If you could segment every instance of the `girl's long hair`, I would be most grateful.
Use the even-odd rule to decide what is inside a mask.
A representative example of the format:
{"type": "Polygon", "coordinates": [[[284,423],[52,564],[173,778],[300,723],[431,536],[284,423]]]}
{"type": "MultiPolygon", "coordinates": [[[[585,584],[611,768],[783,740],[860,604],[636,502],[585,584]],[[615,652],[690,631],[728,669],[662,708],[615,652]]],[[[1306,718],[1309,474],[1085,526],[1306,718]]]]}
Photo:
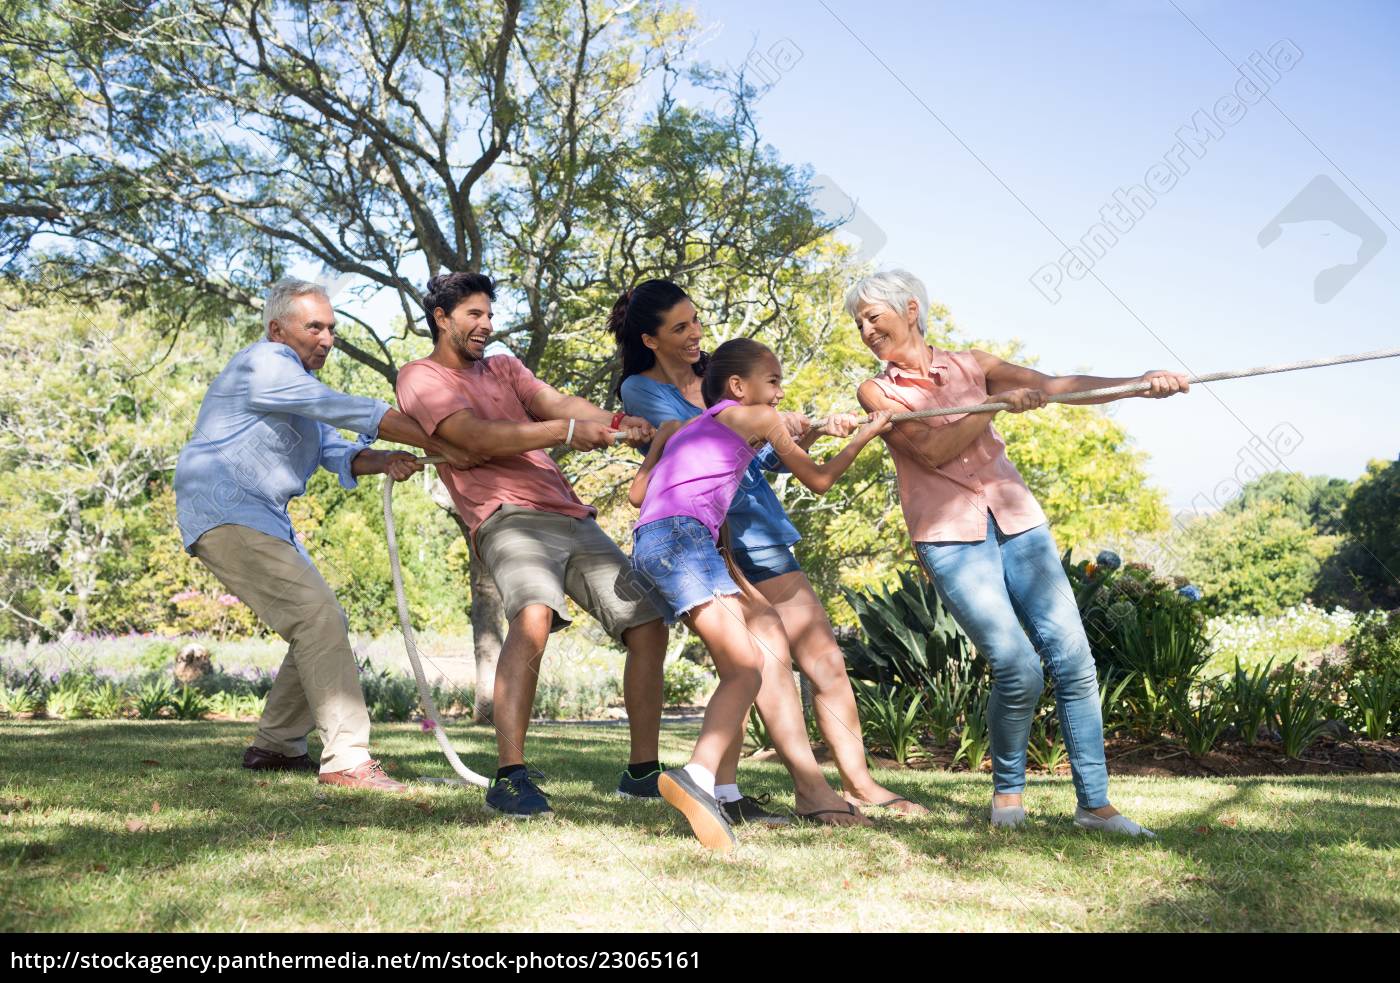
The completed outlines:
{"type": "MultiPolygon", "coordinates": [[[[642,282],[620,296],[613,306],[608,319],[608,327],[617,342],[622,361],[622,368],[615,393],[620,399],[622,382],[630,376],[652,369],[656,362],[655,352],[642,342],[642,335],[654,335],[662,325],[663,314],[684,300],[689,299],[685,291],[672,281],[661,279],[651,279],[642,282]]],[[[697,376],[704,375],[709,356],[703,352],[693,368],[697,376]]]]}

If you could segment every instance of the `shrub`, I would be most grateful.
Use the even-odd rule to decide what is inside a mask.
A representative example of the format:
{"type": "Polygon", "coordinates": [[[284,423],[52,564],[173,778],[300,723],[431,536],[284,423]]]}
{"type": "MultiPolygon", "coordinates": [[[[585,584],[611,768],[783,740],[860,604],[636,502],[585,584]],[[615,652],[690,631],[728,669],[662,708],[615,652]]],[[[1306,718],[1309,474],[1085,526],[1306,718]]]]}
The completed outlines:
{"type": "Polygon", "coordinates": [[[1258,738],[1259,732],[1271,719],[1274,682],[1272,676],[1272,661],[1247,671],[1237,657],[1233,674],[1224,685],[1221,691],[1222,698],[1226,700],[1232,713],[1232,721],[1245,744],[1252,745],[1258,738]]]}
{"type": "Polygon", "coordinates": [[[1400,675],[1388,668],[1384,671],[1359,676],[1346,688],[1354,719],[1370,740],[1380,740],[1400,729],[1391,724],[1392,719],[1400,712],[1400,675]]]}
{"type": "Polygon", "coordinates": [[[141,666],[150,672],[169,671],[179,652],[179,646],[172,641],[159,641],[148,644],[143,647],[138,660],[141,666]]]}
{"type": "Polygon", "coordinates": [[[1059,729],[1053,702],[1042,703],[1033,723],[1028,749],[1028,757],[1033,764],[1052,775],[1067,758],[1067,749],[1059,729]]]}
{"type": "Polygon", "coordinates": [[[964,718],[964,725],[959,736],[959,746],[954,758],[954,765],[959,761],[965,762],[969,770],[977,771],[990,748],[990,733],[987,709],[988,705],[989,691],[981,688],[977,697],[970,702],[964,718]]]}
{"type": "Polygon", "coordinates": [[[772,742],[756,706],[751,706],[748,713],[745,737],[748,745],[752,747],[752,753],[772,747],[772,742]]]}
{"type": "Polygon", "coordinates": [[[843,587],[846,599],[856,613],[863,635],[848,637],[844,650],[852,676],[883,685],[911,687],[915,693],[934,690],[947,667],[967,667],[980,677],[986,671],[981,660],[974,661],[971,644],[942,603],[932,583],[916,569],[906,568],[899,570],[899,585],[892,590],[883,587],[865,595],[843,587]]]}
{"type": "Polygon", "coordinates": [[[1166,696],[1171,728],[1177,734],[1188,753],[1194,757],[1200,757],[1208,753],[1231,722],[1234,708],[1230,700],[1208,687],[1196,691],[1168,690],[1166,696]]]}
{"type": "Polygon", "coordinates": [[[1326,700],[1314,687],[1304,673],[1290,665],[1278,674],[1278,683],[1271,702],[1271,712],[1276,723],[1285,754],[1288,758],[1296,758],[1322,734],[1325,722],[1326,700]]]}
{"type": "Polygon", "coordinates": [[[881,746],[888,748],[897,765],[904,765],[919,751],[918,738],[918,724],[921,714],[922,694],[916,692],[910,696],[905,688],[886,687],[866,682],[855,688],[863,732],[869,741],[872,737],[881,746]]]}
{"type": "Polygon", "coordinates": [[[210,703],[208,697],[196,687],[187,685],[181,687],[171,700],[168,706],[176,720],[200,720],[210,711],[210,703]]]}
{"type": "Polygon", "coordinates": [[[42,704],[41,698],[27,685],[21,684],[16,686],[0,685],[0,713],[17,717],[37,713],[42,704]]]}
{"type": "Polygon", "coordinates": [[[663,674],[663,701],[666,706],[685,706],[694,705],[713,681],[713,677],[698,665],[685,658],[677,658],[665,664],[663,674]]]}
{"type": "Polygon", "coordinates": [[[126,716],[129,699],[125,689],[112,681],[106,681],[91,692],[89,706],[91,715],[98,719],[118,719],[126,716]]]}
{"type": "Polygon", "coordinates": [[[173,706],[176,695],[170,682],[163,677],[149,681],[135,694],[134,705],[137,716],[142,720],[156,719],[173,706]]]}
{"type": "Polygon", "coordinates": [[[1371,673],[1392,671],[1400,676],[1400,609],[1388,612],[1372,611],[1358,617],[1352,636],[1345,644],[1348,668],[1354,673],[1371,673]]]}

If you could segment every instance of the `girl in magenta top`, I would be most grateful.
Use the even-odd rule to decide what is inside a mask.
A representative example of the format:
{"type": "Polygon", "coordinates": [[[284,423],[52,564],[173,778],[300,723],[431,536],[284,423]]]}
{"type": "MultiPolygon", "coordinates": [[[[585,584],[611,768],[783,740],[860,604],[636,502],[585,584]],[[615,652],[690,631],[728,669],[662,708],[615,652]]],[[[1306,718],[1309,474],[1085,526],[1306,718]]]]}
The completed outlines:
{"type": "Polygon", "coordinates": [[[740,746],[738,738],[759,689],[763,659],[774,658],[790,666],[787,639],[775,610],[756,591],[739,587],[743,579],[715,546],[724,543],[723,521],[740,482],[757,449],[769,442],[795,478],[816,492],[826,492],[849,467],[868,441],[889,430],[889,412],[876,413],[838,454],[819,465],[791,438],[775,407],[782,397],[781,365],[763,344],[743,338],[725,342],[712,354],[701,389],[708,410],[685,424],[671,420],[659,428],[628,496],[642,511],[634,536],[633,566],[639,588],[648,592],[669,625],[682,618],[708,647],[721,681],[710,699],[690,764],[664,772],[658,784],[664,798],[683,813],[698,839],[710,849],[728,851],[736,845],[732,829],[714,794],[715,774],[727,752],[740,746]]]}

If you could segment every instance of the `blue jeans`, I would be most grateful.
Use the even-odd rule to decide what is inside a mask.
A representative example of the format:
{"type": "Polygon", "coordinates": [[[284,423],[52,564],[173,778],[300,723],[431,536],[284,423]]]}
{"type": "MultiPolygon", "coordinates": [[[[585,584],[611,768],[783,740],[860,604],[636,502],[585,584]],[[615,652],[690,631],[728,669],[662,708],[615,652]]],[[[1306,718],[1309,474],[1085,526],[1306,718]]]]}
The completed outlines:
{"type": "Polygon", "coordinates": [[[944,604],[990,666],[993,680],[988,711],[995,792],[1020,793],[1025,788],[1026,750],[1047,667],[1054,687],[1060,729],[1065,742],[1079,805],[1090,810],[1107,804],[1107,774],[1097,676],[1086,633],[1050,530],[1044,524],[1009,537],[1001,532],[989,512],[987,538],[982,542],[916,542],[916,549],[944,604]]]}

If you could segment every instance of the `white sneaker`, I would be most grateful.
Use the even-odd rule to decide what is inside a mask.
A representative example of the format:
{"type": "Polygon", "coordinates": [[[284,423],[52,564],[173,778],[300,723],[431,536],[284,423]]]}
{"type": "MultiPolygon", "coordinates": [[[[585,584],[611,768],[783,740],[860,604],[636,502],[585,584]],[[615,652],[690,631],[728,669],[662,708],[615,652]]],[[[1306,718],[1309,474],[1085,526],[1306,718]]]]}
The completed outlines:
{"type": "Polygon", "coordinates": [[[994,805],[991,808],[990,819],[991,825],[995,828],[1015,828],[1027,821],[1027,815],[1022,805],[1014,806],[998,807],[994,805]]]}
{"type": "Polygon", "coordinates": [[[1098,816],[1078,806],[1073,820],[1076,825],[1087,830],[1116,833],[1134,837],[1155,838],[1155,833],[1120,814],[1107,819],[1098,816]]]}

